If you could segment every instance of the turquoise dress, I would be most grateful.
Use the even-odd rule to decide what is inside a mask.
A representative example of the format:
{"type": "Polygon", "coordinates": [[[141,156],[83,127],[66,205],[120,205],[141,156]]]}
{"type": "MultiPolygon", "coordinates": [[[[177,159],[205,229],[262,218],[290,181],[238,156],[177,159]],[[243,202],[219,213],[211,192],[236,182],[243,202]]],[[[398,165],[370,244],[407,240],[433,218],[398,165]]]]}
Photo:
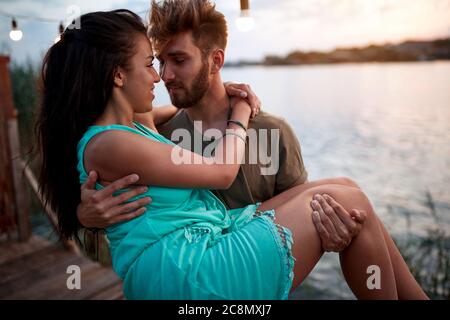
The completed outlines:
{"type": "MultiPolygon", "coordinates": [[[[153,198],[144,214],[130,221],[116,224],[105,229],[109,241],[113,268],[123,281],[123,289],[126,299],[269,299],[287,299],[292,284],[294,259],[291,253],[292,237],[290,230],[274,223],[275,211],[257,211],[259,204],[249,205],[243,208],[228,210],[214,194],[206,189],[180,188],[149,186],[148,192],[129,201],[148,196],[153,198]]],[[[122,130],[134,133],[165,144],[174,145],[171,141],[154,131],[136,122],[134,128],[122,125],[90,126],[80,141],[77,148],[80,183],[85,183],[87,176],[83,160],[85,147],[94,136],[108,130],[122,130]]],[[[97,189],[103,188],[100,184],[96,184],[97,189]]]]}

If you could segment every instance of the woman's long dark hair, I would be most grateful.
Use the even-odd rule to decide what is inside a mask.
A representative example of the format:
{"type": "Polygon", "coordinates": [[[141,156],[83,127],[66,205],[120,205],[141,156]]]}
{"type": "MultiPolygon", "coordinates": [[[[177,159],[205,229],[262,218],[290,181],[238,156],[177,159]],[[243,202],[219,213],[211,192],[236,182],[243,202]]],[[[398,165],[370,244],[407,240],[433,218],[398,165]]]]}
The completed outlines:
{"type": "Polygon", "coordinates": [[[42,102],[36,122],[36,133],[42,160],[39,176],[40,191],[46,201],[58,215],[59,233],[61,237],[67,239],[76,236],[79,226],[75,210],[80,202],[80,189],[79,174],[77,170],[77,144],[87,129],[104,111],[112,93],[115,72],[119,66],[127,69],[127,63],[134,54],[137,35],[146,36],[146,28],[139,16],[128,10],[116,10],[108,12],[97,12],[85,14],[80,17],[80,28],[66,29],[58,42],[51,47],[45,56],[42,68],[42,102]]]}

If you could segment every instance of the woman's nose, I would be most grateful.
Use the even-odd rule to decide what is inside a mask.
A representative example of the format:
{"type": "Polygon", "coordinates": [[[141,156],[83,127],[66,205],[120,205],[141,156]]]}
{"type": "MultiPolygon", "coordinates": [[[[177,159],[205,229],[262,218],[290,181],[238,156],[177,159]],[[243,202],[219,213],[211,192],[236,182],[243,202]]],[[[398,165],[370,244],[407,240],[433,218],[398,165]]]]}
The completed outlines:
{"type": "Polygon", "coordinates": [[[153,75],[153,80],[155,83],[159,83],[161,81],[161,77],[160,76],[156,70],[154,70],[153,75]]]}

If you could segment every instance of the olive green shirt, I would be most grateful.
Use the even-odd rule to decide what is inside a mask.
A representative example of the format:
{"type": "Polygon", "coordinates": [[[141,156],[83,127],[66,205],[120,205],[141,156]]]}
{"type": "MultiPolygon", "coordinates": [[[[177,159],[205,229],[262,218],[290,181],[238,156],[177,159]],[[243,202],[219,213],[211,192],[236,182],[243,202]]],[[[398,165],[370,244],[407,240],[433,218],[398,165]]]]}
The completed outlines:
{"type": "MultiPolygon", "coordinates": [[[[265,201],[294,186],[307,182],[307,172],[304,166],[299,142],[289,124],[283,119],[261,111],[256,117],[249,121],[245,161],[241,166],[237,177],[229,189],[225,190],[212,190],[229,209],[237,208],[256,203],[265,201]],[[275,149],[278,155],[271,155],[278,158],[271,163],[267,159],[275,149]],[[265,144],[268,148],[262,148],[262,152],[266,157],[255,156],[265,144]],[[279,141],[278,151],[273,143],[272,138],[279,141]],[[254,158],[248,158],[251,152],[254,158]],[[274,164],[278,161],[278,167],[274,164]]],[[[172,119],[156,128],[162,135],[183,147],[192,151],[203,154],[206,147],[216,141],[203,141],[201,132],[197,130],[185,111],[181,109],[172,119]],[[185,140],[179,141],[172,134],[175,129],[186,129],[192,139],[187,145],[185,140]],[[202,150],[194,146],[195,134],[200,140],[202,150]]]]}

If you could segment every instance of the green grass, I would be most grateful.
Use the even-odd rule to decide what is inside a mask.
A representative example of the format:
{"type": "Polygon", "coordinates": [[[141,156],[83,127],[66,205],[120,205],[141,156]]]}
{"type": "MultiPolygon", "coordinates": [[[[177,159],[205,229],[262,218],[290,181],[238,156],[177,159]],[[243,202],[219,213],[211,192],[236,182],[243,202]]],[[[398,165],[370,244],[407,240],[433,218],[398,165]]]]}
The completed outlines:
{"type": "Polygon", "coordinates": [[[401,239],[400,238],[394,239],[402,255],[410,268],[411,272],[431,299],[441,299],[450,300],[450,237],[442,223],[436,207],[435,202],[430,192],[427,190],[425,203],[429,210],[434,222],[433,227],[428,228],[426,236],[420,237],[412,235],[411,230],[411,220],[409,215],[405,215],[407,222],[407,233],[405,238],[401,239]]]}

